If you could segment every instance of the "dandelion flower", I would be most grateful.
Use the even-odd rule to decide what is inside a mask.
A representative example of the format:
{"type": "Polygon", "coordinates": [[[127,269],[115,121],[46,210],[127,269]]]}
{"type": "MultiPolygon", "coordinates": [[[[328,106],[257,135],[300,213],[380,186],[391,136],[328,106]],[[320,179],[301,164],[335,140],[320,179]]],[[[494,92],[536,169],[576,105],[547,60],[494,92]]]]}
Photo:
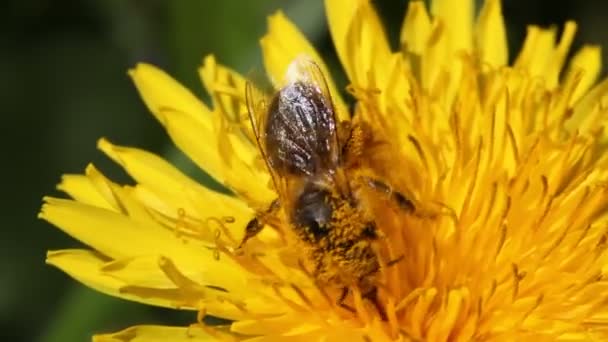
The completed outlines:
{"type": "MultiPolygon", "coordinates": [[[[399,51],[391,50],[376,12],[369,1],[326,0],[326,11],[335,47],[350,82],[348,89],[356,101],[353,119],[370,125],[373,136],[384,140],[375,153],[362,155],[369,167],[415,202],[417,215],[397,210],[380,196],[371,206],[382,234],[377,253],[400,260],[379,270],[376,306],[354,289],[343,306],[336,303],[340,293],[320,286],[301,266],[291,244],[276,230],[267,228],[248,242],[242,253],[236,253],[247,222],[277,197],[252,136],[246,116],[245,78],[207,56],[199,73],[213,101],[210,108],[161,70],[143,63],[129,71],[147,107],[167,131],[174,143],[202,168],[236,195],[221,194],[202,186],[153,153],[100,140],[99,148],[128,172],[137,183],[128,187],[111,182],[91,164],[83,175],[66,175],[58,187],[74,199],[46,198],[40,216],[92,248],[50,251],[46,261],[84,284],[106,294],[152,305],[198,312],[198,322],[207,314],[229,320],[229,325],[211,327],[195,321],[188,327],[136,326],[117,333],[95,336],[96,341],[195,341],[199,340],[312,341],[521,341],[567,341],[608,340],[608,226],[607,81],[596,82],[600,71],[600,48],[585,45],[566,62],[577,24],[569,21],[558,38],[556,30],[529,26],[523,46],[510,65],[500,0],[486,0],[476,18],[473,0],[434,0],[429,10],[419,1],[410,2],[401,31],[399,51]]],[[[269,18],[268,33],[261,39],[265,68],[271,79],[282,79],[290,62],[303,53],[313,59],[328,78],[328,69],[308,41],[280,11],[269,18]]],[[[349,110],[332,79],[327,82],[339,117],[347,119],[349,110]]]]}

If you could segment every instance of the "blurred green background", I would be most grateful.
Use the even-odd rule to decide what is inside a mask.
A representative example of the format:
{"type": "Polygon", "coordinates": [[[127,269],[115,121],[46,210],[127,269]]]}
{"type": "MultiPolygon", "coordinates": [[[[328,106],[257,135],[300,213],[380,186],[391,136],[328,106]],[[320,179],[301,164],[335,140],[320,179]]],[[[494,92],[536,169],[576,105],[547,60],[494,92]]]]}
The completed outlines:
{"type": "MultiPolygon", "coordinates": [[[[79,0],[8,0],[0,5],[4,18],[0,22],[0,59],[2,130],[0,137],[4,161],[1,170],[4,183],[2,203],[2,237],[0,241],[0,341],[89,341],[92,333],[115,331],[138,323],[187,324],[195,319],[193,314],[156,309],[103,296],[85,288],[44,263],[45,250],[72,247],[80,245],[49,224],[36,219],[42,196],[57,193],[54,188],[62,173],[81,173],[89,162],[93,162],[114,179],[129,181],[126,176],[95,149],[97,138],[104,136],[119,144],[139,146],[164,155],[185,169],[196,173],[186,159],[174,149],[161,128],[146,111],[126,73],[138,60],[157,64],[204,98],[203,91],[195,72],[205,54],[214,53],[221,62],[245,73],[261,63],[257,41],[265,31],[266,16],[281,8],[292,18],[330,61],[335,66],[336,59],[327,30],[321,1],[237,0],[79,0]]],[[[562,24],[567,18],[579,21],[579,31],[575,45],[587,42],[608,46],[608,1],[503,0],[512,49],[520,46],[527,23],[562,24]]],[[[389,28],[390,37],[395,44],[407,0],[377,1],[376,5],[389,28]]],[[[335,67],[335,75],[342,71],[335,67]]]]}

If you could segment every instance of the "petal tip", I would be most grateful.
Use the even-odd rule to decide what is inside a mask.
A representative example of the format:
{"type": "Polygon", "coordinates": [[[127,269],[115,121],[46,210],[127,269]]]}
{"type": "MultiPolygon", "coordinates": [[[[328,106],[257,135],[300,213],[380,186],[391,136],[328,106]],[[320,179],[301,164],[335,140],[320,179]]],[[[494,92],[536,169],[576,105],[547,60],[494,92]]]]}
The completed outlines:
{"type": "Polygon", "coordinates": [[[46,220],[46,216],[45,213],[47,205],[48,204],[43,204],[40,209],[37,215],[37,218],[42,220],[46,220]]]}
{"type": "MultiPolygon", "coordinates": [[[[120,148],[113,144],[108,140],[103,137],[98,140],[97,144],[97,148],[103,152],[105,154],[111,159],[117,163],[121,165],[124,165],[123,161],[120,157],[118,149],[120,148]]],[[[89,166],[86,167],[89,168],[89,166]]]]}
{"type": "Polygon", "coordinates": [[[134,79],[142,72],[145,72],[145,69],[147,69],[152,66],[146,63],[140,62],[138,63],[137,63],[132,67],[127,70],[127,75],[134,79]]]}
{"type": "Polygon", "coordinates": [[[107,138],[103,137],[102,137],[97,140],[97,148],[105,152],[106,149],[110,149],[112,145],[110,141],[107,138]]]}
{"type": "Polygon", "coordinates": [[[268,16],[268,20],[269,22],[271,21],[280,20],[286,17],[283,11],[282,10],[278,10],[268,16]]]}

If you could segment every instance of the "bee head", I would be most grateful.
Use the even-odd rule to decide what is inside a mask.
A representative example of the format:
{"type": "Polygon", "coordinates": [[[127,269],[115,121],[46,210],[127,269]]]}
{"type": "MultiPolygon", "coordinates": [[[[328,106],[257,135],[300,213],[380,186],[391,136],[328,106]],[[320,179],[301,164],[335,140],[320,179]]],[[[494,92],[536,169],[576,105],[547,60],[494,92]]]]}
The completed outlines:
{"type": "Polygon", "coordinates": [[[303,230],[302,235],[308,242],[313,243],[318,241],[328,235],[330,228],[330,222],[332,218],[333,210],[331,204],[331,194],[328,190],[315,186],[307,186],[297,199],[294,207],[293,222],[298,229],[303,230]]]}

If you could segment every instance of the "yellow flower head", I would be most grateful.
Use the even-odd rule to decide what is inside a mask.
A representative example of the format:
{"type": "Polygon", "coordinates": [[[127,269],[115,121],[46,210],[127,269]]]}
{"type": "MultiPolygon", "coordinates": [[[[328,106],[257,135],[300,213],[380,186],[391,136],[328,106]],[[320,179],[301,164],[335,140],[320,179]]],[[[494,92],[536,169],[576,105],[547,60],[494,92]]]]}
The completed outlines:
{"type": "MultiPolygon", "coordinates": [[[[197,311],[199,322],[206,314],[227,319],[230,325],[210,327],[198,322],[189,327],[136,326],[114,334],[95,336],[96,341],[191,341],[212,339],[266,341],[521,341],[567,341],[608,340],[608,228],[607,109],[608,80],[595,84],[600,70],[600,48],[585,46],[564,67],[577,25],[568,22],[559,38],[555,30],[530,26],[522,49],[510,66],[500,0],[486,0],[476,19],[473,0],[434,0],[429,12],[420,1],[411,1],[401,31],[399,51],[391,51],[378,16],[368,0],[325,0],[328,22],[337,52],[350,81],[348,89],[356,101],[351,122],[343,126],[368,128],[352,131],[354,159],[348,181],[369,180],[358,189],[364,201],[340,210],[339,222],[356,227],[364,217],[372,217],[378,235],[368,245],[373,247],[374,268],[367,294],[360,281],[349,282],[346,293],[315,273],[314,261],[331,264],[335,259],[311,259],[312,252],[294,234],[294,223],[286,218],[286,202],[276,210],[267,210],[281,192],[264,163],[247,116],[246,79],[207,56],[199,73],[214,102],[211,109],[162,71],[144,63],[129,71],[147,107],[165,128],[176,145],[202,168],[236,195],[224,195],[200,185],[154,154],[100,140],[99,148],[135,178],[136,186],[121,186],[107,179],[91,164],[83,175],[65,175],[59,187],[74,199],[46,198],[40,216],[92,248],[50,251],[46,260],[84,284],[107,294],[152,305],[197,311]],[[268,225],[239,248],[252,217],[268,225]],[[366,211],[351,213],[352,206],[364,206],[366,211]]],[[[266,70],[271,80],[282,80],[291,62],[303,54],[311,58],[327,78],[328,68],[297,28],[280,12],[269,18],[269,32],[261,40],[266,70]]],[[[339,121],[350,119],[348,108],[331,78],[327,85],[339,121]]],[[[362,259],[333,265],[335,274],[354,274],[346,270],[362,259]]]]}

